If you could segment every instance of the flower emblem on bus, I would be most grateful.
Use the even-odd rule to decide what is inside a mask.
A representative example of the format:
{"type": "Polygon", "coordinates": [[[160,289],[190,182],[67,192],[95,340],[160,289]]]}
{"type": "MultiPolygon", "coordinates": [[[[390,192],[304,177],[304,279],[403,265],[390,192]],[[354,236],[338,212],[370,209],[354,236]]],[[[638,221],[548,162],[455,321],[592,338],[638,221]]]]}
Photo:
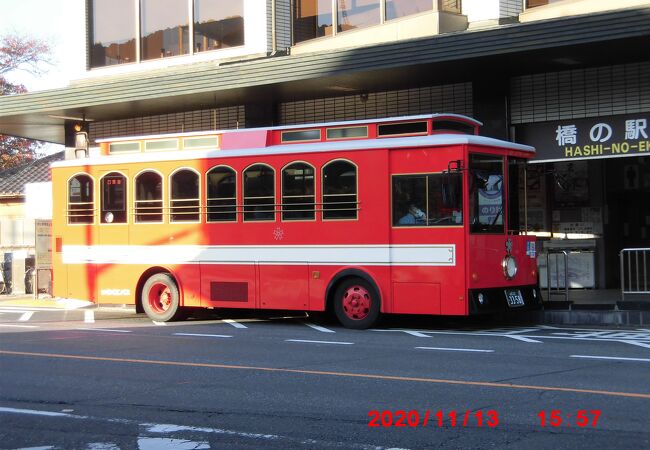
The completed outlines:
{"type": "Polygon", "coordinates": [[[273,235],[275,240],[282,240],[284,236],[284,232],[282,228],[278,227],[273,230],[273,235]]]}

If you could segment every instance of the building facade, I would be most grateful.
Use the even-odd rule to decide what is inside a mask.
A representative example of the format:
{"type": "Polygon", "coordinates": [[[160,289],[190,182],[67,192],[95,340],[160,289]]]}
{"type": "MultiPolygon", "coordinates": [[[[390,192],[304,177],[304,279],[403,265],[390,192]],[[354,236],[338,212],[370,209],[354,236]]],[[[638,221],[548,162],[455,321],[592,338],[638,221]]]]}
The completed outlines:
{"type": "Polygon", "coordinates": [[[482,135],[534,145],[539,153],[527,172],[528,230],[538,234],[545,247],[580,251],[571,263],[572,287],[611,289],[620,287],[619,250],[629,247],[648,247],[650,226],[650,165],[645,157],[650,154],[650,1],[630,0],[167,0],[164,5],[154,0],[86,0],[87,71],[82,79],[73,81],[68,88],[0,98],[0,132],[74,146],[74,125],[85,127],[92,141],[109,137],[359,119],[441,112],[469,115],[483,122],[482,135]]]}

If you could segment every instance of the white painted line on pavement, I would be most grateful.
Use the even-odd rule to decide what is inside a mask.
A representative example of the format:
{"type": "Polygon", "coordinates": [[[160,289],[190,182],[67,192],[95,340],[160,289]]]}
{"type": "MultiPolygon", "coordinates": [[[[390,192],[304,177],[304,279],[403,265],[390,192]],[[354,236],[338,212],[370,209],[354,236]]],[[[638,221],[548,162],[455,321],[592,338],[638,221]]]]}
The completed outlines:
{"type": "Polygon", "coordinates": [[[44,411],[25,409],[21,409],[4,407],[0,407],[0,413],[10,413],[19,414],[34,415],[54,417],[63,417],[82,418],[86,418],[83,416],[73,416],[69,414],[49,411],[44,411]]]}
{"type": "Polygon", "coordinates": [[[19,319],[18,320],[23,322],[28,321],[30,320],[34,313],[33,311],[29,311],[24,313],[23,313],[19,319]]]}
{"type": "Polygon", "coordinates": [[[0,324],[0,327],[4,327],[21,328],[39,328],[39,326],[31,325],[20,325],[4,324],[0,324]]]}
{"type": "Polygon", "coordinates": [[[87,331],[111,332],[122,333],[131,333],[131,331],[127,330],[106,329],[102,328],[76,328],[76,330],[87,331]]]}
{"type": "Polygon", "coordinates": [[[397,331],[406,333],[416,337],[420,337],[431,338],[432,336],[425,334],[422,332],[413,330],[397,329],[370,329],[369,331],[381,332],[386,331],[397,331]]]}
{"type": "Polygon", "coordinates": [[[541,341],[532,339],[526,337],[515,335],[503,335],[503,337],[509,338],[517,340],[524,342],[531,343],[542,343],[541,341]]]}
{"type": "Polygon", "coordinates": [[[309,340],[293,339],[284,340],[287,342],[308,343],[326,344],[343,345],[352,345],[355,343],[351,342],[329,341],[309,340]]]}
{"type": "Polygon", "coordinates": [[[201,337],[205,337],[226,338],[232,338],[232,336],[230,335],[224,335],[208,334],[188,333],[173,333],[173,335],[180,336],[201,337]]]}
{"type": "Polygon", "coordinates": [[[431,350],[449,351],[470,352],[481,352],[490,353],[495,351],[496,350],[482,349],[471,349],[455,348],[451,348],[429,347],[415,347],[416,349],[431,350]]]}
{"type": "Polygon", "coordinates": [[[95,322],[94,315],[94,311],[90,310],[84,310],[84,322],[87,323],[93,323],[95,322]]]}
{"type": "Polygon", "coordinates": [[[236,328],[243,329],[249,328],[248,327],[234,320],[230,319],[223,319],[223,323],[224,322],[236,328]]]}
{"type": "Polygon", "coordinates": [[[335,331],[318,325],[306,322],[304,322],[304,324],[311,328],[321,332],[330,333],[335,333],[335,331]]]}
{"type": "Polygon", "coordinates": [[[619,342],[621,342],[625,343],[642,347],[646,348],[650,348],[650,343],[639,342],[637,341],[623,340],[619,342]]]}
{"type": "Polygon", "coordinates": [[[167,326],[167,323],[166,322],[152,321],[153,324],[157,326],[167,326]]]}
{"type": "Polygon", "coordinates": [[[646,362],[650,362],[650,359],[644,358],[639,358],[617,357],[596,356],[586,355],[570,355],[570,357],[575,358],[589,359],[610,360],[631,361],[646,362]]]}
{"type": "Polygon", "coordinates": [[[405,330],[404,331],[404,332],[411,335],[416,337],[420,337],[431,338],[432,336],[415,331],[405,330]]]}

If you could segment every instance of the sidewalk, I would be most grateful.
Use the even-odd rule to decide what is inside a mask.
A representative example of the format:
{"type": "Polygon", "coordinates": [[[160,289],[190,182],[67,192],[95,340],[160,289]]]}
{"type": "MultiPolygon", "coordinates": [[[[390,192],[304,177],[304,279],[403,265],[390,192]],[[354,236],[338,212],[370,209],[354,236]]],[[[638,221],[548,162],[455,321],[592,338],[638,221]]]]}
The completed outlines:
{"type": "Polygon", "coordinates": [[[95,307],[95,304],[91,302],[73,299],[52,298],[51,296],[44,297],[43,294],[39,294],[39,298],[35,299],[33,294],[9,294],[7,295],[0,295],[0,307],[32,308],[62,310],[70,310],[91,307],[95,307]]]}

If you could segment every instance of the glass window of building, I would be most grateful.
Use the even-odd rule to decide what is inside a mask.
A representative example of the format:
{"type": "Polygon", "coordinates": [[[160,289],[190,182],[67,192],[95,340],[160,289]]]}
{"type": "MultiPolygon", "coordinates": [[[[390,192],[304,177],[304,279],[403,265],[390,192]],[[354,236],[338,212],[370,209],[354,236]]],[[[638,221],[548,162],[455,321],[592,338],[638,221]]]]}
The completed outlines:
{"type": "Polygon", "coordinates": [[[439,10],[441,11],[454,13],[461,14],[461,0],[438,0],[439,10]]]}
{"type": "Polygon", "coordinates": [[[135,222],[162,222],[163,218],[162,209],[163,205],[162,194],[162,177],[154,172],[148,171],[140,174],[135,178],[135,188],[136,192],[135,201],[135,222]]]}
{"type": "Polygon", "coordinates": [[[189,13],[187,0],[141,0],[141,60],[147,60],[189,54],[189,13]]]}
{"type": "Polygon", "coordinates": [[[257,164],[250,167],[244,171],[243,180],[244,208],[244,221],[271,221],[275,220],[275,175],[274,171],[271,167],[261,164],[257,164]]]}
{"type": "Polygon", "coordinates": [[[199,211],[199,175],[194,171],[187,169],[183,169],[174,173],[171,178],[170,215],[171,222],[196,222],[200,220],[199,211]]]}
{"type": "Polygon", "coordinates": [[[86,223],[93,223],[94,219],[93,181],[90,176],[81,174],[74,177],[69,181],[68,214],[68,223],[73,224],[86,223]]]}
{"type": "Polygon", "coordinates": [[[547,4],[556,3],[564,0],[526,0],[526,8],[530,8],[547,5],[547,4]]]}
{"type": "Polygon", "coordinates": [[[322,192],[323,200],[323,219],[356,219],[358,207],[357,198],[357,168],[351,162],[340,160],[335,160],[324,166],[322,180],[323,188],[322,192]]]}
{"type": "Polygon", "coordinates": [[[338,31],[344,31],[376,25],[381,22],[380,5],[380,0],[337,0],[337,7],[338,31]]]}
{"type": "Polygon", "coordinates": [[[244,45],[244,9],[243,0],[194,0],[194,52],[200,52],[244,45]]]}
{"type": "Polygon", "coordinates": [[[126,204],[126,196],[127,180],[122,174],[114,172],[108,174],[101,179],[101,223],[127,223],[126,204]]]}
{"type": "Polygon", "coordinates": [[[386,20],[394,19],[418,13],[432,10],[433,4],[432,0],[386,0],[386,20]]]}
{"type": "Polygon", "coordinates": [[[315,220],[314,168],[306,163],[293,163],[282,170],[282,220],[315,220]]]}
{"type": "Polygon", "coordinates": [[[136,15],[133,0],[92,0],[91,7],[92,21],[90,58],[92,67],[97,67],[136,62],[136,15]]]}
{"type": "Polygon", "coordinates": [[[332,0],[295,0],[293,3],[293,24],[294,42],[297,43],[323,36],[331,36],[333,23],[332,4],[332,0]]]}
{"type": "Polygon", "coordinates": [[[207,222],[223,222],[236,221],[236,173],[233,169],[223,166],[219,166],[210,170],[207,174],[207,222]]]}

